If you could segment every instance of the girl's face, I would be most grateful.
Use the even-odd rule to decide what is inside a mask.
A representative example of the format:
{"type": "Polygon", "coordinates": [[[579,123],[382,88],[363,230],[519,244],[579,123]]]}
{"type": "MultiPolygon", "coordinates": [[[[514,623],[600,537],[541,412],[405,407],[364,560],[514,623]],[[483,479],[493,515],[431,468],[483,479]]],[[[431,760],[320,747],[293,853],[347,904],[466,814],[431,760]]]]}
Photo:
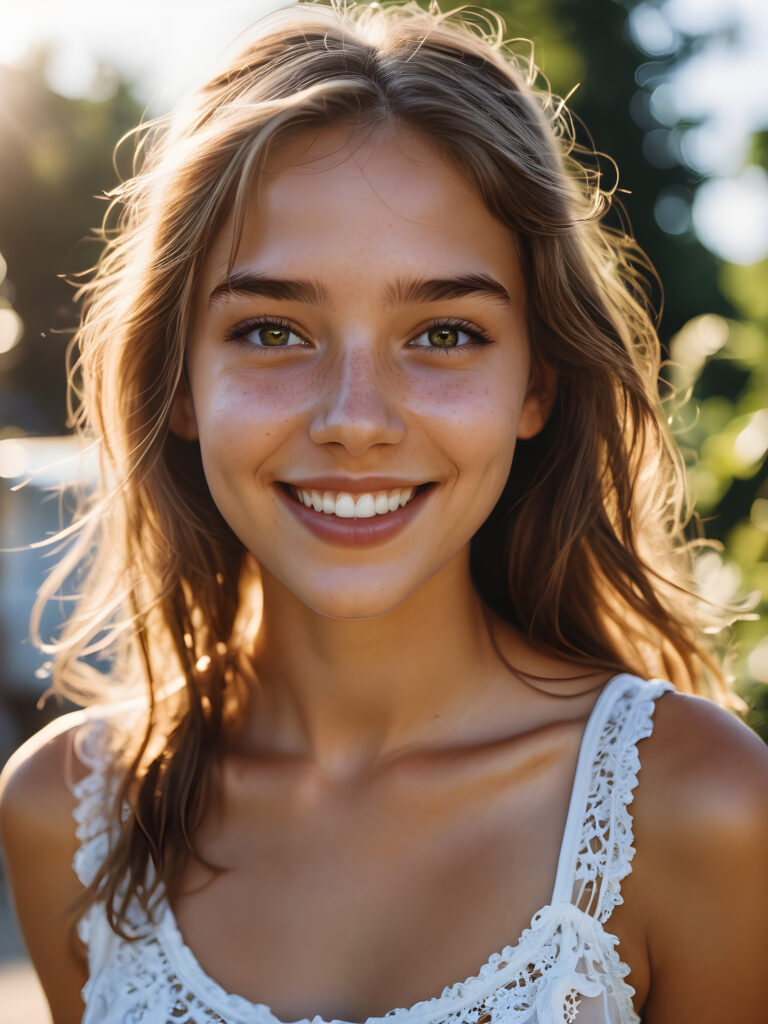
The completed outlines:
{"type": "Polygon", "coordinates": [[[233,228],[231,221],[211,246],[199,280],[188,352],[189,387],[177,396],[171,427],[184,438],[199,438],[206,479],[222,516],[263,568],[321,615],[358,619],[387,613],[440,573],[455,584],[457,566],[469,585],[469,542],[494,507],[508,477],[517,437],[530,437],[542,427],[551,406],[553,381],[532,386],[524,284],[511,233],[492,217],[471,185],[427,140],[410,131],[375,133],[365,141],[348,130],[331,127],[278,146],[248,201],[241,241],[227,288],[227,267],[233,228]],[[321,509],[306,508],[292,488],[301,488],[321,509]],[[415,487],[421,488],[409,504],[389,511],[415,487]]]}

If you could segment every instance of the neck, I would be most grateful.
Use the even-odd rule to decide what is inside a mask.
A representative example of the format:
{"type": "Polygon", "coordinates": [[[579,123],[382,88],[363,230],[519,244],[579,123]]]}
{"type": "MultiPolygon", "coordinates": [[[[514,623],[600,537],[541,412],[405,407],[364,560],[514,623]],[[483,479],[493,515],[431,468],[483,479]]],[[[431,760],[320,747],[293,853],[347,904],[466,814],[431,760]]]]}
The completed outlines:
{"type": "Polygon", "coordinates": [[[263,612],[254,661],[261,688],[256,696],[247,733],[249,747],[264,753],[283,754],[307,759],[322,773],[337,779],[364,774],[405,748],[414,749],[447,721],[475,713],[491,678],[499,680],[499,663],[490,642],[482,602],[470,579],[468,556],[448,564],[422,587],[389,613],[366,619],[338,619],[316,613],[267,572],[262,575],[263,612]]]}

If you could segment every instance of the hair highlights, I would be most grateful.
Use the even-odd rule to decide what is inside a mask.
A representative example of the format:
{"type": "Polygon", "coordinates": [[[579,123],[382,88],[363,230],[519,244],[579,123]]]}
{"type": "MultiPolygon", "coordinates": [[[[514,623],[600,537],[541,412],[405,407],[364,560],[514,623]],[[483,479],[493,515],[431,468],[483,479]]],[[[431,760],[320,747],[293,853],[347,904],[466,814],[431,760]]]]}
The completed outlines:
{"type": "Polygon", "coordinates": [[[553,415],[541,436],[519,443],[511,479],[495,510],[473,540],[471,565],[476,588],[489,605],[537,644],[588,664],[671,678],[679,688],[736,704],[700,636],[725,624],[724,614],[695,596],[691,588],[691,545],[685,543],[684,471],[668,433],[658,393],[659,343],[645,298],[644,275],[653,272],[631,237],[602,223],[611,201],[596,170],[580,163],[566,106],[536,85],[536,68],[504,45],[500,20],[424,10],[414,2],[393,6],[301,4],[263,18],[246,44],[172,118],[145,125],[131,178],[116,189],[104,229],[104,251],[91,279],[79,289],[84,309],[72,372],[73,415],[80,431],[100,446],[102,478],[71,549],[47,583],[44,601],[76,567],[88,562],[79,604],[56,645],[55,684],[60,692],[81,702],[113,698],[118,683],[149,689],[149,713],[142,741],[131,748],[115,806],[132,805],[117,842],[84,899],[105,898],[112,927],[126,929],[128,900],[137,895],[148,907],[160,881],[171,891],[194,842],[228,724],[237,720],[250,685],[247,656],[250,622],[240,620],[241,594],[254,580],[252,560],[221,518],[208,492],[197,444],[180,440],[168,429],[172,403],[181,383],[193,290],[206,250],[231,214],[239,223],[247,194],[271,147],[291,134],[342,122],[382,131],[402,125],[422,133],[452,159],[518,241],[528,292],[533,360],[555,369],[559,384],[553,415]],[[109,679],[95,673],[83,659],[96,651],[113,657],[109,679]],[[163,749],[152,747],[162,718],[163,749]],[[174,677],[182,680],[170,695],[162,689],[174,677]]]}

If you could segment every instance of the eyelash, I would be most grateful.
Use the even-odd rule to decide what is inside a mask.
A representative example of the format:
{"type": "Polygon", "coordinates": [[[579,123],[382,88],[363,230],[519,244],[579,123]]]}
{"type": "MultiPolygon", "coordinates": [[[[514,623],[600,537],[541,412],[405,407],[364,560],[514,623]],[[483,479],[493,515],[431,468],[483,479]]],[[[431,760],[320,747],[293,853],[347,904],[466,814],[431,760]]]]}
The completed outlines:
{"type": "MultiPolygon", "coordinates": [[[[494,343],[494,339],[481,328],[470,322],[454,318],[435,319],[415,337],[419,337],[429,331],[442,329],[453,330],[466,334],[471,340],[462,345],[445,347],[424,345],[412,347],[450,355],[452,352],[478,348],[494,343]]],[[[282,327],[290,331],[307,344],[307,339],[295,329],[294,325],[286,319],[278,316],[254,318],[244,321],[231,328],[225,335],[225,342],[237,344],[247,347],[254,351],[267,351],[303,347],[301,346],[263,346],[255,345],[245,339],[247,335],[261,327],[272,326],[282,327]]]]}

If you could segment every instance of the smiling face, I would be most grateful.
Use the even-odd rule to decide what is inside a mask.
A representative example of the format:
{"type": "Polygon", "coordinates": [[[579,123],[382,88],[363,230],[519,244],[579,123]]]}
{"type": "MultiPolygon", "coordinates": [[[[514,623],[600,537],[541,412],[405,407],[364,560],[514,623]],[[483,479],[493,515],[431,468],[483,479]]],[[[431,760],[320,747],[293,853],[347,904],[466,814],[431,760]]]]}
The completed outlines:
{"type": "Polygon", "coordinates": [[[531,387],[524,284],[510,231],[492,217],[469,182],[426,140],[411,131],[375,133],[365,141],[341,128],[329,128],[278,146],[249,199],[233,273],[227,283],[232,222],[212,244],[200,276],[188,349],[189,389],[177,397],[170,426],[179,436],[199,439],[207,482],[222,516],[264,569],[316,612],[342,618],[362,618],[389,612],[439,574],[469,580],[469,543],[493,508],[508,477],[517,437],[533,436],[546,421],[553,387],[531,387]]]}

